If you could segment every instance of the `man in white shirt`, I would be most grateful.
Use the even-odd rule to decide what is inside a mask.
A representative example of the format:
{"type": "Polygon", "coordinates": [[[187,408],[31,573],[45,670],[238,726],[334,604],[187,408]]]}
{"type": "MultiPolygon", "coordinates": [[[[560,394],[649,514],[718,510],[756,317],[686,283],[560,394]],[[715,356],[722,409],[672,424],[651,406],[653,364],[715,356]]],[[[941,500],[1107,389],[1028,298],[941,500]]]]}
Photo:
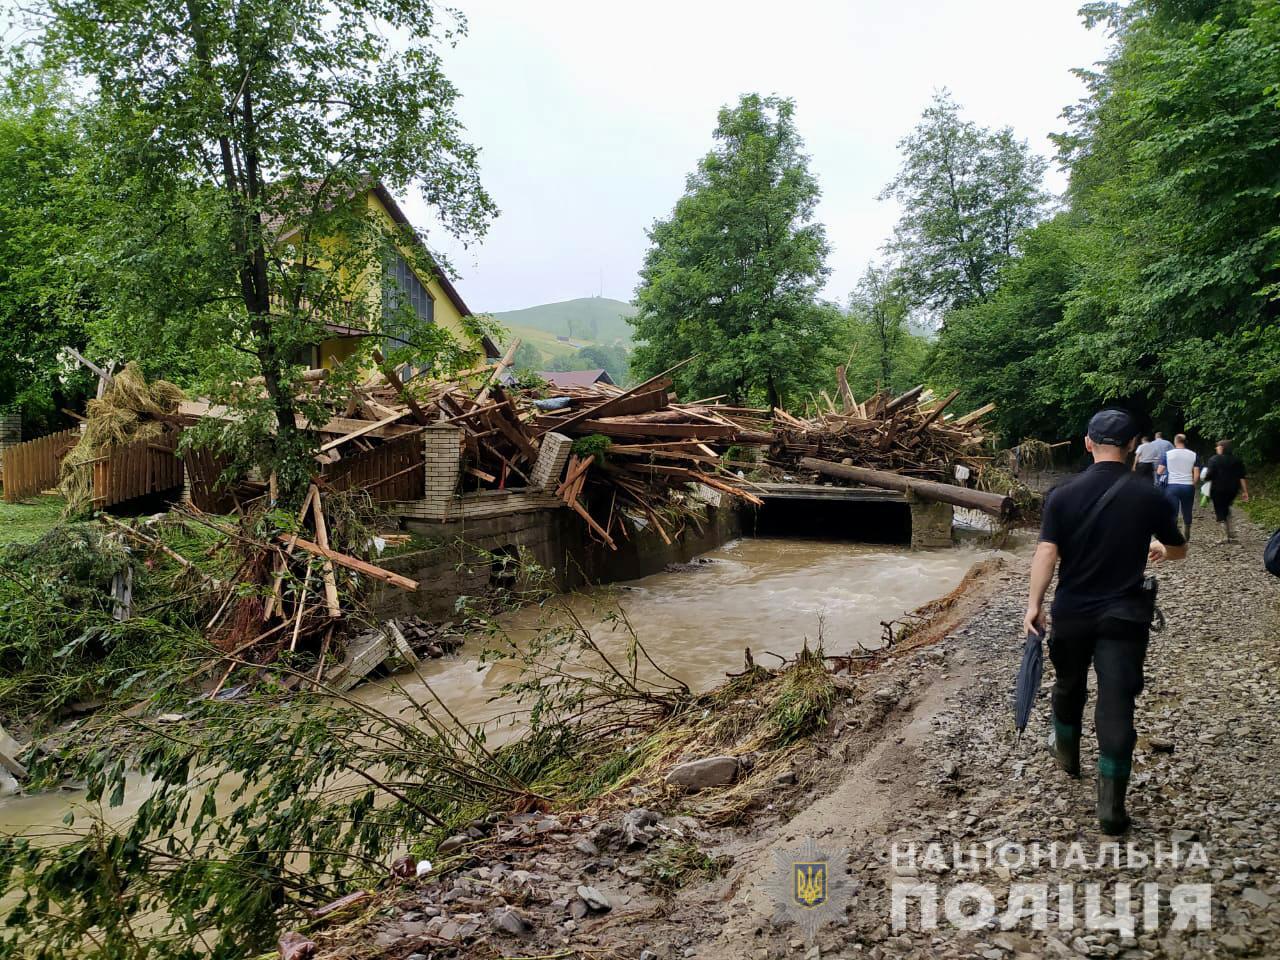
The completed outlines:
{"type": "Polygon", "coordinates": [[[1166,495],[1175,513],[1181,512],[1185,528],[1185,539],[1190,543],[1192,516],[1196,487],[1199,481],[1199,470],[1197,454],[1186,446],[1185,434],[1177,434],[1172,448],[1163,454],[1157,473],[1166,479],[1166,495]]]}

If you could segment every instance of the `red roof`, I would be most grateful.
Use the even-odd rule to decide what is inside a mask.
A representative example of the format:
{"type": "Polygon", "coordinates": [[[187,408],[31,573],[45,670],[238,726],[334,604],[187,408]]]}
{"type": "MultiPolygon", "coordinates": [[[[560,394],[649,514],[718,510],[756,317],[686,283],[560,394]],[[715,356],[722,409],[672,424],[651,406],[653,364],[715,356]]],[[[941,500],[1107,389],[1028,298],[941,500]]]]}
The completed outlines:
{"type": "Polygon", "coordinates": [[[605,369],[599,368],[590,370],[570,371],[539,371],[537,375],[554,386],[565,387],[576,387],[589,386],[596,383],[615,384],[605,369]]]}

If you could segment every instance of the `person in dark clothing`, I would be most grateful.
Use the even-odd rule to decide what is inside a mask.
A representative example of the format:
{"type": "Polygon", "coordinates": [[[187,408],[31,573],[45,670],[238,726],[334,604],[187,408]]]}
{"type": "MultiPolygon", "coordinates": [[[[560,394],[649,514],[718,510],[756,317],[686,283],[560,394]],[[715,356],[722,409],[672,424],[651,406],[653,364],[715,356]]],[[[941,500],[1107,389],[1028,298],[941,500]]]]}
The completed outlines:
{"type": "Polygon", "coordinates": [[[1231,507],[1237,496],[1241,496],[1242,502],[1248,502],[1249,498],[1245,466],[1242,461],[1231,452],[1231,441],[1223,439],[1216,444],[1216,455],[1210,459],[1206,469],[1210,485],[1210,498],[1213,504],[1216,521],[1222,526],[1222,543],[1236,543],[1231,517],[1231,507]]]}
{"type": "Polygon", "coordinates": [[[1102,410],[1090,420],[1085,441],[1094,465],[1051,490],[1044,506],[1040,540],[1032,564],[1028,602],[1024,625],[1027,631],[1045,633],[1044,597],[1057,567],[1058,583],[1053,605],[1049,654],[1055,669],[1051,749],[1060,767],[1074,777],[1080,776],[1079,751],[1090,664],[1096,673],[1098,690],[1094,721],[1099,745],[1097,811],[1102,831],[1117,836],[1130,827],[1124,804],[1136,735],[1133,719],[1135,698],[1141,691],[1151,615],[1141,596],[1146,562],[1186,557],[1185,541],[1161,491],[1134,476],[1124,463],[1138,432],[1132,417],[1125,410],[1102,410]],[[1074,536],[1103,495],[1111,496],[1081,537],[1074,536]]]}

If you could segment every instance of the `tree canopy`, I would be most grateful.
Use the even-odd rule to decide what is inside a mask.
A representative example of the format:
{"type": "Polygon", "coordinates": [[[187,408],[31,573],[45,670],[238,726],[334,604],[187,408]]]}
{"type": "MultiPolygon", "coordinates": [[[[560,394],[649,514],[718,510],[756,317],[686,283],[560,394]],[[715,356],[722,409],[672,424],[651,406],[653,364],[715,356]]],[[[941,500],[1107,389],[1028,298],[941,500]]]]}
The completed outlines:
{"type": "Polygon", "coordinates": [[[904,158],[899,172],[880,196],[899,200],[903,210],[888,249],[898,263],[901,283],[914,304],[927,311],[942,312],[985,300],[995,284],[997,272],[1015,253],[1018,235],[1041,218],[1048,199],[1041,185],[1046,161],[1032,154],[1026,142],[1016,139],[1011,129],[987,130],[961,118],[958,106],[947,91],[937,93],[913,131],[898,144],[904,158]]]}
{"type": "Polygon", "coordinates": [[[1071,128],[1058,138],[1061,161],[1071,174],[1066,213],[1023,236],[1016,256],[999,267],[995,294],[948,315],[935,355],[939,369],[969,396],[1001,401],[999,416],[1006,433],[1078,434],[1086,411],[1113,400],[1128,403],[1167,427],[1235,438],[1256,455],[1274,456],[1280,449],[1280,333],[1276,299],[1280,288],[1280,101],[1280,9],[1273,3],[1244,0],[1208,5],[1147,0],[1124,7],[1098,3],[1085,8],[1090,21],[1115,31],[1115,50],[1096,72],[1082,71],[1090,93],[1067,112],[1071,128]]]}
{"type": "Polygon", "coordinates": [[[749,94],[719,112],[714,149],[700,161],[670,217],[654,223],[636,297],[634,373],[648,377],[692,356],[696,359],[679,371],[676,381],[687,396],[726,395],[736,401],[758,400],[774,406],[811,379],[839,324],[839,313],[818,303],[817,295],[827,275],[825,230],[814,218],[820,190],[808,167],[791,100],[749,94]]]}

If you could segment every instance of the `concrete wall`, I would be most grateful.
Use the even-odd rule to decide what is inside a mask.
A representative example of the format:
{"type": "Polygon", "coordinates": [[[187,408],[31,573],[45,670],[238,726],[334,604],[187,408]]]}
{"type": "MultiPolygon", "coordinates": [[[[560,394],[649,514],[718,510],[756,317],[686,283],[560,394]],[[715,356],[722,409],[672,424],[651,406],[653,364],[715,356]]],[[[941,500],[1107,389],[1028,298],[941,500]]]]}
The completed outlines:
{"type": "Polygon", "coordinates": [[[503,580],[506,570],[501,557],[518,557],[542,571],[544,585],[559,591],[646,576],[677,562],[686,562],[740,535],[739,512],[731,506],[706,506],[701,527],[689,521],[681,531],[669,530],[670,546],[651,530],[632,532],[631,539],[621,539],[616,551],[591,539],[584,520],[548,495],[525,491],[495,491],[454,497],[453,519],[435,519],[425,505],[414,515],[415,503],[396,506],[404,528],[426,542],[426,546],[408,555],[383,561],[386,567],[420,582],[414,594],[384,587],[374,596],[373,607],[380,617],[413,614],[436,619],[452,617],[458,597],[481,597],[497,586],[511,586],[503,580]]]}

